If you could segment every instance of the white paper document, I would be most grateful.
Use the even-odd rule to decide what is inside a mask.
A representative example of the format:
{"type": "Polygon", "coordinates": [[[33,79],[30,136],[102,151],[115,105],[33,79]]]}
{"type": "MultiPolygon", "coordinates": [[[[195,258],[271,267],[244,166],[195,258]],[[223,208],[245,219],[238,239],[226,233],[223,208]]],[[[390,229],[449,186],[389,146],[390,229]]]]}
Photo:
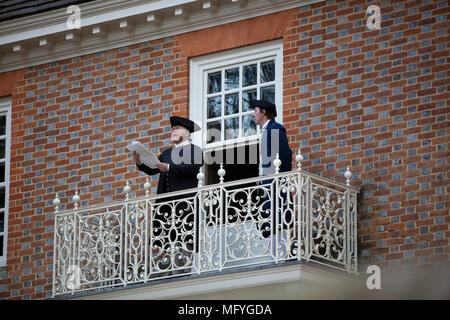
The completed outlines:
{"type": "Polygon", "coordinates": [[[138,155],[139,153],[140,161],[143,163],[147,166],[151,168],[156,168],[156,165],[160,163],[160,162],[155,155],[146,149],[140,142],[136,141],[131,141],[127,146],[126,148],[132,152],[135,151],[138,155]]]}

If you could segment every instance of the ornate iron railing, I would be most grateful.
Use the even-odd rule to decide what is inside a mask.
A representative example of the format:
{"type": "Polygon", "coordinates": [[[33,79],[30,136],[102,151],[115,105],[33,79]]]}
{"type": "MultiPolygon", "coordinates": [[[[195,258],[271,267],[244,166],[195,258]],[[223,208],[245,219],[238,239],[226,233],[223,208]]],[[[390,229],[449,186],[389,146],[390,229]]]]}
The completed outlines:
{"type": "Polygon", "coordinates": [[[293,260],[314,262],[351,272],[357,272],[357,188],[349,186],[350,171],[346,170],[347,185],[338,183],[301,170],[301,153],[296,156],[297,170],[278,174],[280,159],[275,160],[276,173],[270,176],[235,181],[224,183],[225,169],[219,169],[220,183],[203,187],[203,172],[198,173],[199,188],[155,196],[149,196],[150,183],[145,183],[146,196],[132,199],[128,196],[132,188],[127,184],[124,188],[125,200],[87,208],[78,208],[79,196],[74,194],[74,209],[59,212],[60,201],[57,195],[54,201],[55,211],[53,296],[154,281],[159,279],[212,272],[232,268],[293,260]]]}

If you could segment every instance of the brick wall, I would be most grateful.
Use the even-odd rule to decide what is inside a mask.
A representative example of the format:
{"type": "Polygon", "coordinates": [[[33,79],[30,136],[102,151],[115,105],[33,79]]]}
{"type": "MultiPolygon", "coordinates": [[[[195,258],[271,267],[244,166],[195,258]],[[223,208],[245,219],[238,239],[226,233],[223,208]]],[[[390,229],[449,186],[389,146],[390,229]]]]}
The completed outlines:
{"type": "Polygon", "coordinates": [[[292,147],[299,146],[306,157],[304,165],[309,171],[343,182],[345,167],[350,166],[354,179],[352,184],[362,188],[359,215],[359,261],[360,265],[376,264],[385,269],[438,263],[449,265],[449,223],[450,115],[448,82],[449,74],[449,1],[329,1],[301,8],[285,38],[284,101],[285,122],[292,147]],[[372,4],[380,5],[382,18],[381,30],[370,30],[365,26],[366,8],[372,4]]]}
{"type": "MultiPolygon", "coordinates": [[[[284,87],[283,96],[284,120],[292,150],[300,147],[305,159],[303,167],[309,171],[344,182],[343,172],[348,165],[355,176],[351,183],[361,188],[359,222],[359,256],[361,265],[376,264],[386,269],[437,263],[449,265],[449,170],[450,166],[449,139],[450,112],[448,87],[449,67],[449,1],[326,1],[297,9],[284,35],[284,87]],[[365,25],[366,9],[371,4],[380,5],[383,19],[380,30],[368,30],[365,25]]],[[[0,269],[0,299],[38,299],[51,297],[53,250],[53,208],[51,203],[57,192],[64,208],[78,188],[83,206],[123,199],[122,189],[127,178],[137,195],[144,195],[145,176],[138,173],[125,148],[128,141],[134,139],[147,140],[151,149],[158,154],[169,145],[169,116],[174,115],[188,116],[189,85],[189,60],[177,36],[24,69],[12,93],[12,131],[8,257],[7,267],[0,269]]],[[[154,176],[151,184],[155,190],[158,176],[154,176]]]]}

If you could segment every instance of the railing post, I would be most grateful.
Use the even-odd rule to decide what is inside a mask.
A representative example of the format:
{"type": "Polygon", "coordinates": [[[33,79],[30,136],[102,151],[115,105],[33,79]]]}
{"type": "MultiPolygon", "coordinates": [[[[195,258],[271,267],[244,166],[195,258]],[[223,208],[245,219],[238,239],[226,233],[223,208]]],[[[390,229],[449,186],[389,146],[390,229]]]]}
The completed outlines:
{"type": "Polygon", "coordinates": [[[198,183],[198,187],[202,187],[204,184],[204,178],[205,176],[203,172],[203,167],[200,167],[199,170],[199,172],[196,177],[197,177],[198,183]]]}
{"type": "MultiPolygon", "coordinates": [[[[74,272],[79,272],[80,268],[80,263],[79,252],[78,252],[81,242],[81,219],[79,219],[78,224],[78,228],[74,228],[74,246],[73,250],[74,264],[76,264],[76,271],[74,272]]],[[[72,199],[73,202],[74,200],[74,217],[75,225],[77,225],[78,209],[78,203],[80,200],[77,189],[72,199]]],[[[73,287],[72,293],[74,293],[75,289],[76,289],[74,284],[73,287]]]]}
{"type": "MultiPolygon", "coordinates": [[[[193,253],[196,258],[195,260],[197,269],[197,274],[201,274],[200,267],[201,267],[200,262],[201,257],[202,253],[200,244],[202,243],[202,239],[204,236],[204,231],[202,230],[204,218],[203,215],[203,191],[198,189],[198,215],[195,215],[195,221],[197,228],[194,228],[195,232],[198,232],[198,234],[194,236],[194,241],[197,240],[196,243],[197,251],[194,245],[194,253],[193,253]]],[[[198,180],[198,188],[201,188],[204,184],[204,178],[205,176],[203,172],[203,167],[199,167],[199,172],[196,176],[198,180]]]]}
{"type": "Polygon", "coordinates": [[[297,247],[297,260],[300,261],[301,259],[301,241],[305,241],[302,237],[302,229],[305,227],[302,220],[302,199],[303,181],[303,177],[301,173],[301,162],[303,161],[303,157],[299,149],[297,154],[295,158],[297,165],[297,170],[298,174],[297,181],[297,247]]]}
{"type": "Polygon", "coordinates": [[[299,149],[297,154],[295,158],[297,165],[297,170],[300,171],[301,171],[301,163],[303,160],[303,156],[301,154],[300,149],[299,149]]]}
{"type": "MultiPolygon", "coordinates": [[[[273,240],[275,245],[275,262],[278,263],[279,261],[279,249],[281,237],[280,234],[280,221],[279,202],[281,195],[280,188],[279,183],[280,185],[279,177],[275,177],[275,182],[273,185],[275,189],[272,193],[272,203],[275,202],[274,211],[275,214],[272,214],[272,221],[275,225],[275,239],[273,240]],[[280,198],[279,197],[280,194],[280,198]]],[[[278,174],[280,169],[281,163],[281,159],[280,161],[278,152],[274,161],[273,162],[275,169],[275,174],[278,174]]]]}
{"type": "Polygon", "coordinates": [[[149,182],[148,174],[144,186],[146,196],[145,205],[145,215],[144,238],[144,264],[145,274],[144,283],[146,283],[148,278],[149,272],[149,260],[151,259],[152,253],[152,247],[150,243],[149,245],[149,228],[148,230],[150,216],[149,215],[149,201],[148,199],[150,195],[149,191],[151,187],[151,185],[149,182]]]}
{"type": "Polygon", "coordinates": [[[219,181],[220,179],[220,183],[221,185],[224,181],[224,177],[226,173],[226,172],[223,168],[223,163],[220,164],[220,169],[218,170],[218,174],[220,178],[219,181]]]}
{"type": "Polygon", "coordinates": [[[281,165],[281,160],[279,159],[279,155],[277,152],[275,160],[274,159],[273,163],[275,167],[275,173],[277,174],[279,173],[279,169],[281,165]]]}
{"type": "Polygon", "coordinates": [[[74,203],[74,208],[76,212],[78,208],[78,203],[80,200],[80,198],[78,194],[78,189],[77,191],[76,189],[75,194],[72,199],[72,200],[74,203]]]}
{"type": "Polygon", "coordinates": [[[350,186],[350,179],[352,176],[352,174],[349,169],[349,166],[347,166],[346,171],[344,174],[344,176],[346,179],[346,185],[349,186],[350,186]]]}
{"type": "Polygon", "coordinates": [[[53,204],[55,207],[55,216],[59,211],[59,206],[61,202],[59,198],[58,199],[58,195],[56,192],[55,198],[52,203],[53,203],[53,204]]]}
{"type": "MultiPolygon", "coordinates": [[[[57,241],[56,238],[58,227],[58,223],[57,225],[58,218],[56,215],[58,212],[60,201],[58,197],[58,196],[57,192],[55,198],[52,203],[55,208],[54,215],[54,240],[53,265],[53,274],[52,291],[52,295],[54,298],[55,294],[55,287],[56,271],[57,267],[56,260],[57,254],[59,257],[59,252],[56,252],[56,245],[57,241]]],[[[59,263],[58,266],[59,268],[59,263]]]]}
{"type": "Polygon", "coordinates": [[[127,247],[128,235],[128,229],[127,225],[128,219],[128,206],[129,194],[131,190],[128,180],[127,179],[126,184],[126,185],[123,190],[124,190],[125,194],[126,201],[124,205],[125,205],[125,211],[124,215],[123,224],[125,230],[124,235],[124,248],[123,255],[124,257],[123,262],[123,266],[124,286],[127,286],[127,251],[128,245],[127,247]]]}
{"type": "Polygon", "coordinates": [[[130,188],[129,183],[127,179],[126,183],[126,187],[125,185],[124,189],[126,200],[129,200],[129,194],[131,190],[131,186],[130,188]]]}

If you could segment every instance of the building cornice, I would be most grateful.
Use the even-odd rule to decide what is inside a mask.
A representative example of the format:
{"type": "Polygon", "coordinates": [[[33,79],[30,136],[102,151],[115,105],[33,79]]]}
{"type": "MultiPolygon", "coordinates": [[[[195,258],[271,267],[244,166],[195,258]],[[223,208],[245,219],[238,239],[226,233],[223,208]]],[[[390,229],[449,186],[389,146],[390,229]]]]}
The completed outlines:
{"type": "Polygon", "coordinates": [[[161,1],[149,0],[106,0],[85,3],[79,5],[81,12],[81,29],[67,30],[66,22],[69,16],[65,8],[0,23],[0,73],[8,71],[116,48],[207,28],[303,6],[324,0],[217,0],[213,1],[181,0],[161,1]]]}

